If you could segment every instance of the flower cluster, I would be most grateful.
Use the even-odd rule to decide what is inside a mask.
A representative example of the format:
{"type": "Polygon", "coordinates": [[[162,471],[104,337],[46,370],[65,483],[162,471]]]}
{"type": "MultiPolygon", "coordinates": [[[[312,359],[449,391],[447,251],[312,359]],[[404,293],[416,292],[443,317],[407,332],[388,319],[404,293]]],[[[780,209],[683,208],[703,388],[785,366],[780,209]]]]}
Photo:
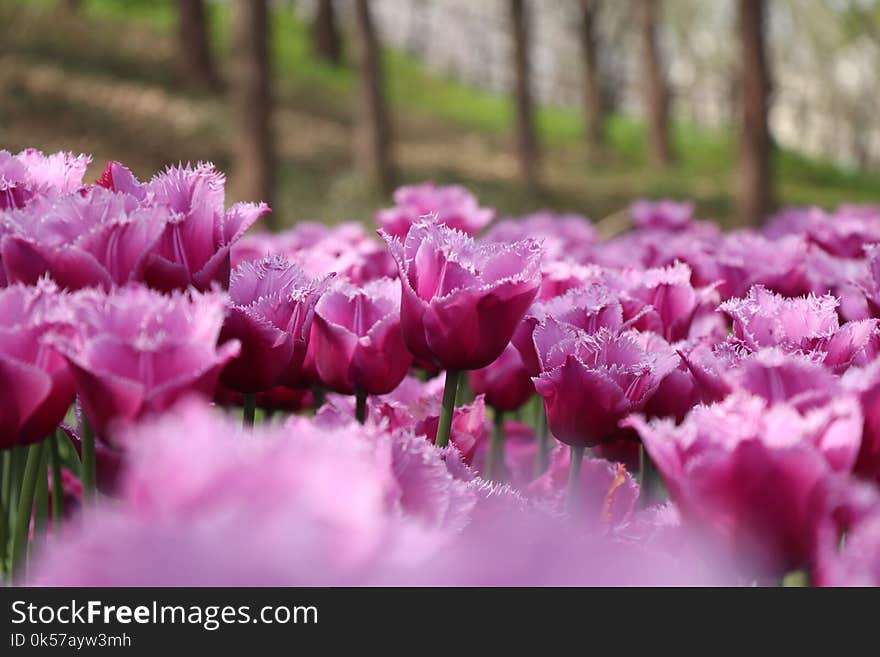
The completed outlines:
{"type": "Polygon", "coordinates": [[[477,585],[772,584],[800,570],[816,585],[879,585],[880,573],[880,209],[865,207],[784,210],[759,231],[721,232],[688,202],[639,200],[630,207],[631,231],[606,240],[585,217],[544,212],[498,220],[463,187],[426,184],[401,189],[376,217],[378,236],[360,223],[300,223],[283,233],[245,232],[268,208],[261,204],[225,205],[223,176],[210,165],[172,167],[143,184],[123,165],[111,161],[95,184],[82,181],[90,158],[30,151],[0,154],[0,415],[4,482],[0,526],[0,574],[38,585],[477,585]]]}

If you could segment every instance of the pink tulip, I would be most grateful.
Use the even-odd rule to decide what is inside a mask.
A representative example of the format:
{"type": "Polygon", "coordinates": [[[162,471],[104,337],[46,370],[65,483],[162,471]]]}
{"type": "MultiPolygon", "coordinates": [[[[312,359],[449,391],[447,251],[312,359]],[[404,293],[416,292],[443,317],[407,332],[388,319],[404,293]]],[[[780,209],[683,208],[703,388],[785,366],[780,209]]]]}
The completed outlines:
{"type": "Polygon", "coordinates": [[[92,187],[82,192],[62,196],[51,202],[37,203],[8,215],[6,233],[2,240],[2,260],[9,280],[33,285],[46,272],[62,287],[73,290],[96,286],[106,290],[132,282],[143,281],[168,220],[168,210],[154,206],[140,206],[134,197],[108,191],[99,187],[92,187]]]}
{"type": "Polygon", "coordinates": [[[540,211],[522,217],[508,218],[495,222],[485,235],[484,241],[489,242],[507,243],[538,236],[542,237],[545,254],[545,259],[550,261],[567,260],[577,262],[585,261],[591,253],[593,245],[598,241],[597,230],[587,218],[577,214],[558,214],[548,211],[540,211]]]}
{"type": "Polygon", "coordinates": [[[43,280],[35,287],[13,285],[0,290],[0,386],[5,392],[0,398],[0,449],[40,441],[53,431],[64,416],[73,399],[73,380],[64,358],[48,345],[48,335],[66,320],[66,298],[51,282],[43,280]]]}
{"type": "Polygon", "coordinates": [[[677,201],[670,199],[661,199],[656,201],[646,200],[640,200],[633,203],[629,210],[634,226],[641,229],[679,230],[687,227],[694,217],[694,203],[687,201],[677,201]]]}
{"type": "Polygon", "coordinates": [[[147,183],[141,184],[122,166],[111,162],[99,184],[137,199],[141,205],[162,207],[168,214],[168,220],[154,249],[145,272],[145,280],[150,286],[163,291],[182,289],[192,286],[199,290],[208,290],[214,282],[227,287],[230,273],[230,252],[233,245],[258,218],[269,211],[267,204],[238,203],[224,210],[225,190],[225,177],[210,164],[204,164],[170,167],[147,183]]]}
{"type": "Polygon", "coordinates": [[[437,186],[430,182],[416,185],[402,187],[395,191],[394,198],[395,206],[378,212],[376,218],[377,223],[386,234],[401,239],[405,238],[411,226],[417,223],[428,215],[435,215],[438,223],[470,235],[476,235],[493,220],[495,213],[492,209],[479,207],[476,198],[463,187],[458,185],[437,186]]]}
{"type": "Polygon", "coordinates": [[[221,343],[234,339],[241,343],[241,353],[228,363],[221,376],[221,382],[231,389],[247,393],[264,392],[275,386],[286,372],[299,369],[305,357],[315,305],[326,286],[326,280],[312,279],[296,266],[277,256],[270,256],[258,261],[242,263],[231,273],[229,290],[230,306],[220,336],[221,343]]]}
{"type": "Polygon", "coordinates": [[[0,149],[0,211],[24,208],[32,202],[47,199],[75,191],[81,187],[82,180],[91,158],[86,155],[75,156],[71,153],[62,152],[46,155],[36,149],[29,148],[15,155],[0,149]]]}
{"type": "Polygon", "coordinates": [[[148,414],[160,412],[180,398],[192,394],[212,396],[222,367],[239,353],[239,342],[233,341],[217,346],[224,315],[224,299],[216,294],[178,293],[166,296],[138,285],[119,289],[106,294],[91,290],[80,291],[70,300],[73,312],[72,335],[57,338],[54,343],[69,363],[85,415],[96,434],[112,443],[115,429],[148,414]]]}
{"type": "Polygon", "coordinates": [[[665,377],[677,367],[680,358],[669,346],[662,343],[654,344],[648,351],[637,332],[626,331],[617,335],[605,328],[592,335],[570,325],[559,322],[550,317],[535,330],[534,341],[541,368],[541,374],[533,379],[537,392],[543,397],[550,430],[556,438],[570,445],[591,447],[614,439],[618,432],[618,422],[627,415],[644,407],[665,377]]]}
{"type": "Polygon", "coordinates": [[[400,284],[390,279],[379,279],[359,288],[346,283],[338,285],[323,296],[315,308],[315,362],[321,381],[330,389],[343,393],[387,394],[396,388],[408,371],[412,358],[403,341],[400,324],[400,284]]]}
{"type": "Polygon", "coordinates": [[[398,265],[402,287],[401,320],[404,340],[414,356],[452,371],[476,369],[487,366],[501,355],[518,323],[537,294],[540,284],[540,246],[531,240],[508,244],[483,245],[475,242],[465,234],[436,223],[420,222],[411,227],[404,243],[381,231],[398,265]]]}
{"type": "Polygon", "coordinates": [[[686,520],[715,540],[718,551],[734,553],[754,575],[775,577],[809,564],[815,556],[818,538],[832,521],[840,483],[857,458],[861,434],[861,413],[854,399],[843,397],[802,414],[787,404],[768,405],[763,399],[738,392],[716,405],[696,408],[678,428],[669,421],[648,422],[636,416],[626,422],[635,427],[686,520]]]}

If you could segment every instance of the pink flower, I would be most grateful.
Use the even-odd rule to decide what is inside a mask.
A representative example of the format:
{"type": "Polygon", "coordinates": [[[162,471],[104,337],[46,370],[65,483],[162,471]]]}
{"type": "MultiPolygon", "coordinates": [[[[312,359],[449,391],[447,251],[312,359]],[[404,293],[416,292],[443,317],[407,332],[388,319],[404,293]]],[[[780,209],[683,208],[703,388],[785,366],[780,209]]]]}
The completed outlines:
{"type": "Polygon", "coordinates": [[[475,197],[463,187],[458,185],[438,186],[428,182],[423,184],[402,187],[396,190],[393,197],[396,206],[377,212],[376,217],[377,223],[386,234],[401,239],[405,238],[411,226],[417,223],[426,215],[435,215],[438,223],[470,235],[476,235],[493,220],[495,213],[493,209],[480,207],[475,197]]]}
{"type": "Polygon", "coordinates": [[[170,167],[147,183],[141,184],[125,169],[112,163],[107,167],[112,169],[112,189],[128,194],[144,205],[162,207],[169,215],[161,236],[152,253],[145,275],[145,280],[150,286],[163,291],[186,288],[192,286],[199,290],[208,290],[214,282],[226,287],[230,273],[230,252],[233,245],[258,218],[269,211],[267,204],[238,203],[224,210],[225,192],[225,177],[210,164],[204,164],[170,167]]]}
{"type": "Polygon", "coordinates": [[[33,201],[55,197],[81,188],[83,176],[92,158],[82,154],[78,156],[65,152],[59,152],[47,156],[35,149],[29,148],[15,155],[0,149],[0,211],[23,208],[33,201]]]}
{"type": "Polygon", "coordinates": [[[167,222],[168,213],[165,209],[153,206],[140,206],[134,197],[108,191],[99,187],[92,187],[80,193],[61,196],[50,202],[38,203],[8,214],[6,233],[2,238],[2,261],[9,280],[32,284],[47,273],[62,287],[72,290],[96,286],[106,290],[132,282],[143,281],[167,222]]]}
{"type": "Polygon", "coordinates": [[[646,200],[638,200],[631,205],[629,210],[634,226],[640,229],[680,230],[687,227],[694,217],[694,203],[689,201],[676,201],[672,199],[662,199],[654,201],[646,200]]]}
{"type": "Polygon", "coordinates": [[[315,312],[315,362],[321,381],[332,390],[350,394],[359,391],[369,394],[386,394],[396,388],[408,371],[412,358],[403,340],[400,324],[400,284],[390,279],[379,279],[359,288],[343,282],[325,294],[317,304],[315,312]]]}
{"type": "Polygon", "coordinates": [[[518,241],[526,238],[539,236],[542,240],[545,253],[545,259],[551,262],[564,259],[576,262],[585,261],[592,251],[592,247],[598,240],[597,230],[586,217],[574,214],[558,214],[548,211],[540,211],[522,217],[508,218],[496,222],[485,235],[484,241],[501,243],[518,241]]]}
{"type": "Polygon", "coordinates": [[[229,388],[242,392],[265,392],[277,384],[286,372],[299,371],[306,354],[315,304],[326,286],[326,280],[313,279],[281,257],[271,256],[258,261],[243,263],[232,272],[229,291],[230,305],[220,336],[221,343],[234,339],[241,343],[241,353],[228,363],[221,376],[222,383],[229,388]]]}
{"type": "Polygon", "coordinates": [[[592,335],[570,325],[561,323],[550,317],[535,330],[534,341],[541,367],[541,374],[533,379],[537,392],[543,397],[550,430],[556,438],[570,445],[594,446],[614,439],[618,432],[618,422],[630,413],[641,409],[649,400],[665,377],[677,367],[679,357],[667,344],[654,344],[649,351],[637,332],[626,331],[618,335],[604,328],[592,335]]]}
{"type": "Polygon", "coordinates": [[[875,500],[874,511],[858,522],[847,533],[845,543],[838,549],[839,540],[828,540],[832,544],[824,551],[814,574],[814,584],[821,586],[876,587],[880,586],[880,507],[875,500]]]}
{"type": "Polygon", "coordinates": [[[0,289],[0,386],[5,391],[0,400],[0,449],[40,441],[53,431],[64,416],[73,399],[73,379],[64,359],[48,345],[47,336],[66,319],[66,297],[50,282],[43,280],[35,287],[15,285],[0,289]]]}
{"type": "Polygon", "coordinates": [[[668,420],[648,422],[636,416],[626,422],[635,427],[687,522],[700,529],[715,540],[718,550],[736,555],[753,574],[775,577],[809,564],[814,557],[818,538],[831,521],[842,475],[852,468],[858,453],[862,417],[857,402],[846,396],[802,414],[786,403],[769,406],[763,399],[737,392],[718,404],[695,409],[678,428],[668,420]]]}
{"type": "Polygon", "coordinates": [[[509,344],[498,359],[486,367],[469,372],[469,380],[472,391],[476,394],[484,394],[488,404],[499,411],[512,411],[518,409],[536,393],[529,372],[525,369],[518,351],[513,345],[509,344]]]}
{"type": "Polygon", "coordinates": [[[501,355],[523,315],[537,294],[540,284],[540,248],[536,242],[528,240],[511,244],[484,245],[475,242],[463,233],[435,223],[421,222],[412,226],[404,243],[382,232],[398,265],[402,288],[401,319],[404,340],[414,356],[449,370],[470,370],[487,366],[501,355]]]}
{"type": "Polygon", "coordinates": [[[72,335],[56,338],[55,345],[68,361],[85,414],[96,434],[112,443],[115,429],[148,414],[160,412],[182,397],[192,394],[212,396],[222,367],[239,352],[239,343],[231,340],[218,348],[217,343],[224,316],[224,299],[216,294],[178,293],[166,296],[141,286],[129,286],[106,294],[93,290],[80,291],[70,300],[74,318],[71,322],[72,335]]]}

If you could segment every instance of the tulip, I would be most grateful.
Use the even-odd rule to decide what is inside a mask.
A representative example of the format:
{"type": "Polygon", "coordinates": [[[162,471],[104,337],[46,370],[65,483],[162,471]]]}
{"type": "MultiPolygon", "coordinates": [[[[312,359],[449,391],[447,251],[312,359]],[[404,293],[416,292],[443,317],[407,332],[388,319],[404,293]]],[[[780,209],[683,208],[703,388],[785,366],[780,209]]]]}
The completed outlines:
{"type": "Polygon", "coordinates": [[[598,234],[592,223],[584,216],[573,214],[558,214],[547,211],[541,211],[521,217],[503,219],[493,224],[484,237],[485,241],[502,243],[513,242],[535,236],[541,236],[545,253],[545,260],[552,262],[563,260],[583,262],[592,254],[593,246],[598,240],[598,234]]]}
{"type": "Polygon", "coordinates": [[[59,197],[46,207],[36,204],[9,214],[7,227],[0,246],[4,266],[9,280],[33,285],[46,272],[62,287],[73,290],[97,286],[106,290],[132,282],[143,281],[168,219],[168,211],[157,207],[140,207],[133,197],[92,186],[83,192],[59,197]]]}
{"type": "Polygon", "coordinates": [[[67,299],[50,281],[41,280],[36,287],[13,285],[0,290],[0,387],[5,391],[0,400],[0,450],[41,441],[52,433],[63,418],[73,400],[74,388],[72,375],[63,357],[50,346],[50,337],[67,319],[66,309],[67,299]]]}
{"type": "Polygon", "coordinates": [[[225,177],[210,164],[204,164],[170,167],[147,183],[141,184],[122,166],[111,162],[99,183],[137,200],[140,205],[163,208],[169,218],[145,268],[144,280],[152,287],[164,291],[193,287],[202,291],[210,289],[215,282],[227,288],[230,274],[230,252],[233,246],[259,217],[270,210],[266,204],[238,203],[224,210],[225,190],[225,177]]]}
{"type": "Polygon", "coordinates": [[[359,419],[363,420],[365,396],[390,393],[400,383],[408,371],[412,358],[403,340],[400,324],[400,284],[390,279],[379,279],[359,288],[343,282],[323,296],[318,302],[315,312],[315,362],[321,381],[329,388],[337,392],[357,395],[359,404],[359,419]]]}
{"type": "Polygon", "coordinates": [[[460,232],[434,222],[423,221],[411,226],[404,243],[380,230],[398,266],[402,289],[401,324],[404,339],[413,356],[447,369],[446,385],[436,443],[441,447],[447,444],[460,371],[485,367],[499,357],[509,342],[517,325],[536,296],[540,286],[540,246],[531,239],[510,244],[479,244],[460,232]]]}
{"type": "Polygon", "coordinates": [[[284,373],[301,366],[306,353],[315,305],[326,286],[327,280],[312,279],[299,268],[280,256],[270,256],[258,261],[241,263],[232,273],[230,279],[228,312],[220,334],[220,342],[234,339],[242,343],[239,355],[227,364],[221,375],[222,384],[233,390],[249,394],[264,392],[278,384],[284,373]]]}
{"type": "Polygon", "coordinates": [[[694,203],[689,201],[677,201],[670,199],[661,199],[656,201],[646,200],[639,200],[630,205],[629,212],[634,226],[639,229],[664,230],[676,231],[686,228],[694,218],[694,203]]]}
{"type": "Polygon", "coordinates": [[[550,317],[535,329],[534,341],[542,372],[532,379],[537,391],[543,398],[551,433],[560,440],[572,446],[590,447],[614,440],[618,432],[618,422],[627,415],[642,408],[655,392],[664,378],[677,367],[679,359],[676,353],[662,342],[652,345],[650,350],[644,346],[638,333],[631,331],[616,334],[605,328],[591,334],[550,317]]]}
{"type": "Polygon", "coordinates": [[[784,402],[770,407],[765,400],[738,391],[719,404],[695,409],[678,428],[668,420],[647,421],[634,415],[626,422],[637,429],[646,448],[686,521],[715,541],[718,551],[730,550],[755,577],[776,577],[809,564],[815,556],[818,538],[832,520],[843,475],[852,468],[858,454],[862,419],[857,401],[844,396],[827,405],[811,409],[803,414],[784,402]]]}
{"type": "Polygon", "coordinates": [[[4,150],[0,150],[0,211],[24,208],[31,203],[55,197],[70,192],[76,191],[82,184],[82,179],[91,158],[83,154],[76,156],[71,153],[59,152],[47,156],[35,149],[31,148],[14,155],[4,150]]]}
{"type": "Polygon", "coordinates": [[[216,294],[176,293],[166,296],[138,284],[104,294],[93,290],[83,290],[71,298],[73,316],[71,335],[59,337],[53,342],[69,363],[88,426],[112,446],[118,446],[115,442],[116,430],[148,414],[160,412],[180,398],[191,394],[212,395],[223,366],[239,353],[239,343],[233,340],[217,346],[225,310],[223,298],[216,294]]]}
{"type": "Polygon", "coordinates": [[[429,215],[434,215],[439,223],[469,235],[477,234],[494,219],[495,213],[492,209],[479,207],[476,198],[461,185],[436,186],[432,183],[424,183],[419,185],[405,186],[396,190],[393,197],[396,206],[380,211],[376,214],[376,222],[386,234],[402,239],[406,237],[410,227],[429,215]]]}

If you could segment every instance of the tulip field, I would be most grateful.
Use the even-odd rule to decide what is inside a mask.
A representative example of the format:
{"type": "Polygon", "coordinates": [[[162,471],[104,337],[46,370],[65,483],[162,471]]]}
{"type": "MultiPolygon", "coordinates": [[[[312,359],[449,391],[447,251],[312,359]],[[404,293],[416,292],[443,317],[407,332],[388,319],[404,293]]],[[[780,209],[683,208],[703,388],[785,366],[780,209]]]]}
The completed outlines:
{"type": "Polygon", "coordinates": [[[209,164],[171,166],[142,183],[121,163],[109,162],[98,180],[84,180],[89,156],[0,151],[0,573],[6,582],[34,586],[678,586],[877,586],[880,575],[880,207],[783,208],[760,228],[724,232],[685,200],[633,200],[627,232],[605,239],[586,217],[548,212],[500,218],[464,188],[426,183],[397,189],[391,206],[352,223],[301,222],[278,234],[257,227],[268,206],[258,203],[225,204],[225,176],[209,164]]]}

